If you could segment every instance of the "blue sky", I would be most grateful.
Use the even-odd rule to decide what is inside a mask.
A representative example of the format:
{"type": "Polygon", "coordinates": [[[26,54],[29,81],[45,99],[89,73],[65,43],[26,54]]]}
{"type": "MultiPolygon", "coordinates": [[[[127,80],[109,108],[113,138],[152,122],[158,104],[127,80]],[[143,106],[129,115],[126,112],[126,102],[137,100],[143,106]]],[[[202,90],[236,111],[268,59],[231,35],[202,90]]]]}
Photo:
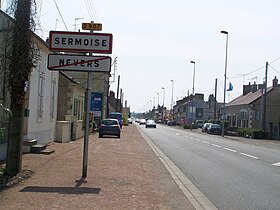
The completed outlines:
{"type": "MultiPolygon", "coordinates": [[[[118,57],[118,61],[116,74],[121,76],[121,86],[124,96],[132,110],[137,112],[147,109],[149,101],[153,104],[154,99],[157,106],[159,92],[159,105],[163,103],[163,86],[165,90],[165,104],[169,109],[171,102],[172,84],[170,80],[174,80],[174,101],[187,95],[187,91],[192,91],[193,81],[193,65],[190,61],[196,61],[195,86],[195,93],[205,93],[205,100],[214,90],[215,78],[218,78],[218,101],[223,101],[223,90],[225,63],[225,50],[226,36],[220,33],[221,29],[229,32],[229,37],[227,78],[233,85],[233,90],[226,95],[226,101],[231,100],[242,93],[242,85],[254,82],[262,83],[265,73],[265,63],[269,61],[268,85],[270,86],[274,76],[280,77],[280,51],[280,31],[279,27],[280,13],[280,0],[210,0],[176,0],[172,1],[162,0],[144,0],[140,1],[122,0],[82,0],[78,1],[70,0],[55,0],[63,18],[61,18],[53,0],[38,0],[40,25],[37,32],[42,38],[47,38],[49,30],[68,31],[73,31],[76,18],[76,30],[80,28],[82,22],[94,21],[103,24],[103,33],[113,33],[113,49],[112,58],[118,57]]],[[[111,84],[111,89],[116,92],[117,86],[116,82],[111,84]]],[[[10,2],[6,0],[1,3],[4,7],[10,2]]]]}

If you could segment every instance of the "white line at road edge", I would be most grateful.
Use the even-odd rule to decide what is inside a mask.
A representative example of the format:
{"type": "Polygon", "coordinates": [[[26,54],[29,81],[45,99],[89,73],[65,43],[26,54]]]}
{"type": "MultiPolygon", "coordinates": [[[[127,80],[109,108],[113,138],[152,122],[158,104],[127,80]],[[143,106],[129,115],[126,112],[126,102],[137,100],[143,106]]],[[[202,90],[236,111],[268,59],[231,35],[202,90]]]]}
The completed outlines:
{"type": "Polygon", "coordinates": [[[137,128],[140,133],[150,146],[166,168],[169,172],[177,184],[194,207],[194,208],[200,210],[201,209],[217,210],[217,209],[209,199],[193,184],[177,166],[159,149],[145,134],[143,131],[138,128],[137,128]]]}

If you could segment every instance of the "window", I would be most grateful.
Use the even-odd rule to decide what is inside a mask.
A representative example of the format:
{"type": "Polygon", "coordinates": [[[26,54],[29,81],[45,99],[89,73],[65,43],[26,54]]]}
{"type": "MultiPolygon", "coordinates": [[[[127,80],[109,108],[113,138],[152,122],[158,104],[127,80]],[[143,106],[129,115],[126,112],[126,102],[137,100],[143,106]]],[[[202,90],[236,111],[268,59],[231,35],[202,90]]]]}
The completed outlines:
{"type": "Polygon", "coordinates": [[[78,113],[79,107],[78,108],[79,104],[79,100],[76,98],[74,98],[74,105],[73,114],[75,117],[78,113]]]}
{"type": "Polygon", "coordinates": [[[37,118],[43,118],[43,106],[44,100],[43,102],[44,96],[44,92],[45,80],[45,76],[44,72],[40,72],[39,77],[38,95],[38,99],[37,112],[37,118]]]}
{"type": "Polygon", "coordinates": [[[51,99],[50,104],[50,117],[53,118],[54,118],[55,110],[55,96],[56,82],[55,78],[52,78],[51,84],[51,88],[50,101],[51,99]]]}

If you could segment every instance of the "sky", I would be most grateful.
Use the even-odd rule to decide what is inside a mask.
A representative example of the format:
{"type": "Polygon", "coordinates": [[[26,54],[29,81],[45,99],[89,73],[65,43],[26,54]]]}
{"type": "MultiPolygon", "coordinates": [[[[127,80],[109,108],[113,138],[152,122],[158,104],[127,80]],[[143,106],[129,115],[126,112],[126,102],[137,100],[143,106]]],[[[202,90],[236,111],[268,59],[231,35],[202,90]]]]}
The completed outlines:
{"type": "MultiPolygon", "coordinates": [[[[217,98],[218,102],[223,102],[226,49],[226,41],[227,35],[221,33],[222,30],[228,32],[227,77],[227,89],[230,81],[234,89],[226,94],[226,102],[230,101],[242,94],[242,85],[255,82],[259,84],[263,82],[265,75],[265,66],[268,61],[268,86],[271,86],[273,77],[280,78],[280,27],[279,23],[280,17],[280,0],[274,0],[182,0],[144,0],[140,1],[124,0],[36,0],[38,12],[38,24],[36,33],[44,39],[48,37],[50,30],[65,31],[76,31],[81,28],[81,23],[93,21],[97,23],[102,23],[103,28],[102,33],[113,33],[113,53],[109,56],[113,59],[117,56],[117,71],[111,71],[112,75],[110,90],[117,92],[117,78],[120,74],[120,87],[131,111],[140,112],[146,111],[154,105],[165,105],[169,110],[172,100],[172,92],[174,103],[191,93],[194,85],[194,93],[203,93],[206,101],[210,94],[214,94],[215,82],[216,77],[218,81],[217,90],[217,98]],[[195,61],[195,65],[191,61],[195,61]]],[[[12,0],[2,0],[3,9],[7,6],[12,0]]]]}

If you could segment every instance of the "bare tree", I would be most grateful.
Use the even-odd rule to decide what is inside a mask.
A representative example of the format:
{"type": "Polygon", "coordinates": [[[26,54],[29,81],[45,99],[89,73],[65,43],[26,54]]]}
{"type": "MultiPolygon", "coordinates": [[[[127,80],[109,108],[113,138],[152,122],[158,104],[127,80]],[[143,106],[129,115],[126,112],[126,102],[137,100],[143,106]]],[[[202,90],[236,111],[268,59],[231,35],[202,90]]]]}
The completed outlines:
{"type": "MultiPolygon", "coordinates": [[[[12,175],[17,173],[21,171],[22,167],[22,147],[23,119],[25,95],[25,86],[33,67],[35,67],[36,60],[34,60],[35,54],[32,42],[32,30],[34,30],[34,22],[32,16],[32,0],[17,0],[12,3],[11,10],[15,9],[14,16],[15,21],[14,24],[12,38],[12,47],[11,60],[8,77],[9,81],[9,85],[11,97],[11,110],[13,114],[11,121],[11,125],[9,133],[8,149],[7,156],[6,168],[8,173],[12,175]]],[[[33,4],[35,4],[35,0],[34,0],[33,4]]]]}

